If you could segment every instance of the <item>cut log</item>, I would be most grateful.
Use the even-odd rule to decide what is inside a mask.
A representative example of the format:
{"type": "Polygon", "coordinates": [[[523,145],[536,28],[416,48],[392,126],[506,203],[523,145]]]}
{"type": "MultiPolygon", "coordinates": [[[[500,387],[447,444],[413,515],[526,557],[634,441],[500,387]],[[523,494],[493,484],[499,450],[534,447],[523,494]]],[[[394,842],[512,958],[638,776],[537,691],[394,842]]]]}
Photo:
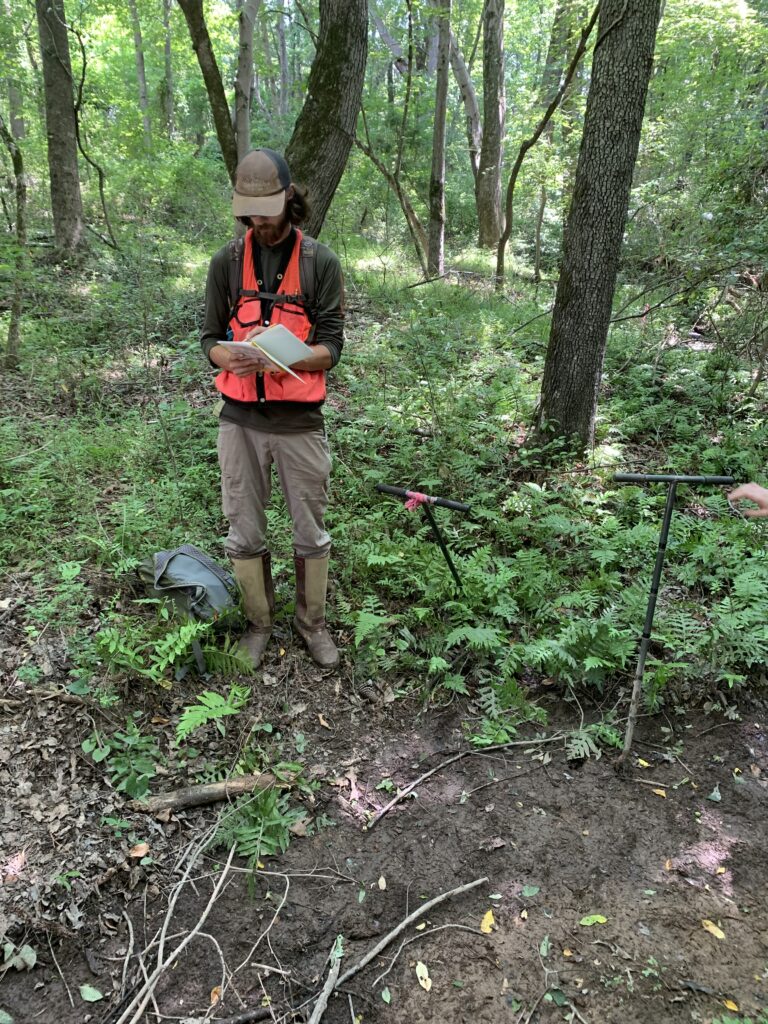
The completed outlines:
{"type": "Polygon", "coordinates": [[[188,787],[151,797],[145,801],[134,800],[129,803],[129,809],[154,814],[166,810],[176,811],[229,799],[256,790],[264,790],[276,785],[277,781],[273,775],[265,773],[254,775],[247,775],[233,778],[223,782],[197,785],[188,787]]]}

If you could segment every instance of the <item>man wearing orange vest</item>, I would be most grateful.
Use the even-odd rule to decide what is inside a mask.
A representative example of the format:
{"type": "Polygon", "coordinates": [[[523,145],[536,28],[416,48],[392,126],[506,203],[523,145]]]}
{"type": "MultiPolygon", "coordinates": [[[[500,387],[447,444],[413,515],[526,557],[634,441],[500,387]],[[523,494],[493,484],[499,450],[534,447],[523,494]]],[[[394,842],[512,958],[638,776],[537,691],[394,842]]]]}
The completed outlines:
{"type": "Polygon", "coordinates": [[[304,194],[293,182],[284,157],[268,148],[250,152],[237,167],[232,213],[248,228],[236,259],[232,242],[214,255],[209,268],[201,346],[212,364],[221,368],[215,382],[223,400],[218,443],[224,513],[230,524],[226,545],[243,598],[249,625],[240,643],[257,667],[261,663],[272,631],[274,598],[266,533],[266,510],[271,494],[271,471],[274,464],[292,521],[296,585],[295,625],[315,662],[326,669],[337,666],[340,657],[326,626],[325,614],[330,538],[324,524],[331,464],[322,415],[326,371],[337,363],[343,346],[343,281],[339,260],[328,247],[303,237],[299,227],[309,211],[304,194]],[[275,367],[255,347],[236,353],[216,343],[223,340],[246,340],[280,322],[313,348],[312,355],[292,366],[301,381],[275,367]],[[307,287],[306,273],[313,273],[312,288],[307,287]],[[232,285],[235,258],[237,289],[232,285]]]}

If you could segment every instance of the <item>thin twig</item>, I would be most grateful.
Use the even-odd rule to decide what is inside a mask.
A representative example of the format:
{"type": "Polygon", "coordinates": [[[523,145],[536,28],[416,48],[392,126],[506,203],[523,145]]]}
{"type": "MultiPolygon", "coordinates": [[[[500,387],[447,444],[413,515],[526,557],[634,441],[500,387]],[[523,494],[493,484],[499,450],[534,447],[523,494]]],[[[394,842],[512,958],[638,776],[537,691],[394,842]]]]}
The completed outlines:
{"type": "Polygon", "coordinates": [[[400,802],[422,783],[430,777],[464,757],[487,753],[496,750],[500,750],[522,746],[535,746],[558,741],[564,738],[564,734],[558,734],[554,736],[538,740],[511,741],[503,744],[494,745],[476,750],[472,749],[460,752],[422,775],[403,790],[398,791],[397,795],[382,809],[378,812],[364,830],[369,831],[396,805],[400,802]]]}
{"type": "MultiPolygon", "coordinates": [[[[530,1024],[530,1022],[536,1009],[546,993],[545,989],[538,997],[532,1006],[525,1020],[525,1024],[530,1024]]],[[[519,1019],[518,1017],[518,1024],[519,1024],[522,1019],[522,1013],[519,1019]]]]}
{"type": "Polygon", "coordinates": [[[215,1011],[224,994],[227,978],[227,968],[225,959],[219,943],[215,937],[209,933],[200,931],[198,937],[209,939],[217,950],[221,962],[222,974],[219,998],[212,1002],[208,1010],[203,1018],[203,1021],[207,1020],[215,1011]]]}
{"type": "Polygon", "coordinates": [[[406,928],[420,917],[445,900],[460,895],[488,882],[488,877],[484,876],[474,881],[442,894],[425,903],[402,921],[399,925],[386,935],[353,967],[338,979],[337,987],[343,984],[365,967],[392,941],[406,928]]]}
{"type": "Polygon", "coordinates": [[[348,998],[352,1024],[356,1024],[356,1019],[353,1002],[352,1001],[352,995],[348,992],[348,998]]]}
{"type": "Polygon", "coordinates": [[[391,961],[389,967],[376,978],[372,983],[371,987],[375,988],[382,979],[391,971],[405,946],[434,934],[435,933],[447,929],[461,930],[483,937],[484,933],[480,930],[457,924],[449,923],[444,925],[436,926],[428,931],[424,931],[403,941],[398,948],[391,961]]]}
{"type": "Polygon", "coordinates": [[[709,733],[715,730],[723,727],[736,725],[741,723],[737,721],[729,721],[725,722],[722,722],[712,726],[695,735],[693,738],[696,739],[709,733]]]}
{"type": "Polygon", "coordinates": [[[146,1006],[152,996],[157,982],[169,965],[176,961],[195,936],[199,933],[218,898],[228,877],[230,864],[234,856],[236,848],[234,844],[230,851],[227,862],[208,902],[196,925],[169,955],[163,962],[158,965],[118,1019],[114,1024],[138,1024],[146,1006]]]}
{"type": "Polygon", "coordinates": [[[133,952],[135,941],[133,926],[127,911],[123,910],[123,915],[127,924],[129,935],[129,943],[123,966],[120,993],[121,998],[125,992],[127,973],[133,952]]]}
{"type": "Polygon", "coordinates": [[[507,781],[511,781],[528,775],[544,767],[544,763],[542,762],[525,771],[511,775],[494,778],[490,781],[468,791],[467,796],[470,797],[476,793],[493,785],[502,783],[507,781]]]}
{"type": "Polygon", "coordinates": [[[53,949],[49,934],[47,938],[52,958],[66,991],[72,1008],[74,1008],[74,1001],[69,987],[63,974],[53,951],[53,949]]]}
{"type": "MultiPolygon", "coordinates": [[[[262,873],[279,876],[283,878],[285,882],[285,889],[282,897],[267,928],[257,939],[244,960],[233,972],[233,976],[237,974],[241,969],[247,965],[259,946],[269,934],[276,921],[278,916],[286,902],[290,886],[290,876],[275,872],[264,872],[262,873]]],[[[285,974],[289,973],[281,970],[280,973],[285,974]]]]}

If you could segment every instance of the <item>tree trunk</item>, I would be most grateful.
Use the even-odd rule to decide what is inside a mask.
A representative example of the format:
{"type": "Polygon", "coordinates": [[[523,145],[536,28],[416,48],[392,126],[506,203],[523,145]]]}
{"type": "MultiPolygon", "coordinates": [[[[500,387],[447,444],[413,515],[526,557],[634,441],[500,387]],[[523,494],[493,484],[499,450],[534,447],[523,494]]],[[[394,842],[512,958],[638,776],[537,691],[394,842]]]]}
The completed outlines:
{"type": "Polygon", "coordinates": [[[577,441],[582,448],[592,445],[599,386],[633,172],[638,148],[660,10],[660,0],[603,0],[573,197],[565,232],[561,268],[545,365],[537,424],[540,434],[552,430],[558,435],[577,441]]]}
{"type": "Polygon", "coordinates": [[[288,113],[288,106],[290,90],[290,74],[285,27],[286,10],[278,8],[277,18],[278,55],[280,74],[280,81],[278,110],[281,118],[285,118],[288,113]]]}
{"type": "Polygon", "coordinates": [[[172,40],[170,20],[170,13],[173,0],[162,0],[162,7],[164,34],[164,91],[163,100],[167,133],[169,140],[173,141],[175,130],[175,109],[174,84],[172,58],[172,40]]]}
{"type": "Polygon", "coordinates": [[[478,243],[480,247],[496,247],[502,232],[501,195],[501,168],[505,113],[503,42],[504,0],[487,0],[483,16],[484,35],[483,44],[483,124],[482,145],[476,184],[476,204],[478,219],[478,243]]]}
{"type": "Polygon", "coordinates": [[[76,122],[68,34],[65,18],[63,0],[35,0],[42,61],[51,201],[56,247],[63,256],[71,255],[83,242],[83,212],[79,178],[76,122]]]}
{"type": "Polygon", "coordinates": [[[141,111],[145,145],[148,150],[151,146],[151,124],[149,112],[149,105],[141,27],[136,0],[128,0],[128,5],[134,40],[134,46],[139,98],[139,106],[141,111]]]}
{"type": "Polygon", "coordinates": [[[431,276],[440,276],[444,271],[445,188],[445,154],[447,97],[449,70],[451,0],[442,0],[438,22],[438,48],[432,152],[432,159],[429,192],[429,219],[428,272],[431,276]]]}
{"type": "MultiPolygon", "coordinates": [[[[234,183],[238,157],[235,134],[222,80],[203,13],[203,0],[177,0],[186,19],[191,39],[205,83],[218,140],[224,161],[230,180],[234,183]]],[[[47,0],[38,0],[39,4],[47,0]]]]}
{"type": "Polygon", "coordinates": [[[239,45],[237,71],[235,81],[235,114],[234,118],[238,163],[251,149],[250,135],[251,102],[254,80],[253,45],[254,25],[262,0],[246,0],[242,4],[238,15],[239,27],[239,45]]]}
{"type": "Polygon", "coordinates": [[[480,155],[482,144],[483,134],[477,97],[468,68],[459,49],[455,36],[451,32],[450,58],[451,66],[464,105],[469,156],[473,177],[477,183],[480,155]]]}
{"type": "MultiPolygon", "coordinates": [[[[12,138],[16,141],[21,141],[25,138],[26,132],[24,117],[23,95],[19,85],[21,69],[18,46],[18,41],[15,30],[11,27],[10,38],[6,40],[6,49],[4,65],[7,94],[9,121],[8,127],[12,138]]],[[[5,20],[7,26],[13,26],[12,13],[9,0],[0,0],[0,10],[5,20]]]]}
{"type": "Polygon", "coordinates": [[[26,214],[27,206],[26,180],[22,153],[17,141],[8,130],[0,113],[0,136],[11,157],[14,172],[16,204],[15,217],[15,232],[16,250],[14,264],[13,286],[5,358],[5,368],[10,371],[19,367],[19,348],[21,321],[23,309],[23,296],[27,254],[26,250],[27,242],[26,214]]]}
{"type": "Polygon", "coordinates": [[[360,107],[367,54],[367,0],[320,0],[320,24],[316,53],[308,79],[305,102],[286,150],[286,156],[295,181],[307,187],[312,209],[305,228],[310,235],[317,236],[344,170],[355,135],[356,120],[360,107]]]}

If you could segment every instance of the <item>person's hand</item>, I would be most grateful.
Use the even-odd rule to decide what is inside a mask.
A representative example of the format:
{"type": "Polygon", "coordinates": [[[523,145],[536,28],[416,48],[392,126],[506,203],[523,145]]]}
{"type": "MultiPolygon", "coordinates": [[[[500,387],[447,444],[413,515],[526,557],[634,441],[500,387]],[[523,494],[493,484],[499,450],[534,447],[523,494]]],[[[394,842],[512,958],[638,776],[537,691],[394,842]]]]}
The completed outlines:
{"type": "MultiPolygon", "coordinates": [[[[284,372],[281,368],[274,364],[261,352],[257,349],[252,350],[256,352],[262,364],[259,368],[260,372],[275,374],[283,374],[284,372]]],[[[263,326],[256,326],[249,331],[245,340],[249,341],[269,329],[263,326]]]]}
{"type": "MultiPolygon", "coordinates": [[[[241,350],[233,351],[219,345],[213,346],[209,354],[211,360],[214,364],[238,377],[244,377],[252,375],[258,372],[270,372],[279,371],[278,367],[274,366],[259,350],[243,343],[241,350]]],[[[259,333],[264,328],[258,328],[259,333]]]]}
{"type": "Polygon", "coordinates": [[[749,483],[738,487],[728,494],[728,500],[732,503],[743,500],[753,501],[759,507],[755,508],[750,507],[738,509],[745,517],[768,517],[768,490],[754,483],[749,483]]]}

